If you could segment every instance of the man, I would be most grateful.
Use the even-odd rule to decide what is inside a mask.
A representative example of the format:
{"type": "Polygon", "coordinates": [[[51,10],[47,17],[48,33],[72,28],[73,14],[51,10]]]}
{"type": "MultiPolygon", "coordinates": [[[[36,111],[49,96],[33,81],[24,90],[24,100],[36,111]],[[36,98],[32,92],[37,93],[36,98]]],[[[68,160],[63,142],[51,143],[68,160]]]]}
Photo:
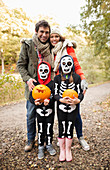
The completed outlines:
{"type": "Polygon", "coordinates": [[[33,147],[36,134],[36,114],[35,105],[29,102],[29,93],[34,87],[33,81],[34,82],[36,82],[35,77],[36,79],[37,73],[37,66],[39,61],[44,60],[50,63],[51,66],[51,62],[50,45],[48,41],[49,39],[50,30],[50,26],[47,21],[43,20],[42,20],[35,24],[35,33],[32,39],[23,39],[20,53],[18,63],[17,61],[17,66],[22,78],[25,83],[25,96],[27,100],[26,106],[27,110],[27,144],[25,147],[25,152],[31,151],[33,147]]]}

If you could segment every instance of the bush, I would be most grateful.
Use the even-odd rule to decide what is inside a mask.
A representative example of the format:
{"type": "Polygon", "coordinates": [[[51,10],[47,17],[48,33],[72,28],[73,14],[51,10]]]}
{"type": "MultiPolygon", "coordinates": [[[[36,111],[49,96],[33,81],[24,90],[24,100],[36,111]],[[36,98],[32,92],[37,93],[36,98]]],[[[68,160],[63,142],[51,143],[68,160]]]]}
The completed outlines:
{"type": "Polygon", "coordinates": [[[0,78],[0,102],[1,104],[8,103],[12,101],[13,101],[17,100],[16,101],[24,98],[24,83],[21,78],[15,78],[15,76],[7,74],[3,74],[5,75],[1,75],[0,78]]]}

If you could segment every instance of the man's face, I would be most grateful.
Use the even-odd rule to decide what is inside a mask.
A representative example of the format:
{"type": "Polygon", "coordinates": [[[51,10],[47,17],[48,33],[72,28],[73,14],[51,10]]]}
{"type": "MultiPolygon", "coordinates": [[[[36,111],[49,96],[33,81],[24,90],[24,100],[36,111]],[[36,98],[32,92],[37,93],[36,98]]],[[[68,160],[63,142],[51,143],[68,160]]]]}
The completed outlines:
{"type": "Polygon", "coordinates": [[[49,38],[49,28],[47,27],[39,27],[39,29],[37,33],[37,35],[39,39],[42,43],[46,43],[49,38]]]}

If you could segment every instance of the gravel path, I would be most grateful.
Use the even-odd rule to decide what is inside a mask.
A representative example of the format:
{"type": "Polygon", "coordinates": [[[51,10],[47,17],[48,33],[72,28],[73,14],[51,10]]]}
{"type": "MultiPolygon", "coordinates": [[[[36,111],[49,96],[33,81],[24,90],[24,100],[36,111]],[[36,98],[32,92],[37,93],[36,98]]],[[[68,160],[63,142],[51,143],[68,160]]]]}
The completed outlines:
{"type": "Polygon", "coordinates": [[[57,120],[55,120],[54,131],[54,137],[53,144],[57,151],[57,155],[53,157],[46,153],[45,159],[40,161],[37,158],[37,141],[35,147],[30,153],[24,153],[24,149],[26,137],[26,116],[25,101],[21,101],[21,102],[0,107],[0,158],[1,164],[0,169],[27,169],[25,170],[32,169],[76,169],[74,170],[81,169],[86,169],[90,170],[95,169],[108,170],[110,167],[109,163],[110,157],[109,153],[110,149],[110,109],[104,101],[106,101],[107,97],[110,97],[110,82],[98,86],[92,87],[88,89],[84,99],[81,104],[81,112],[83,123],[83,131],[85,139],[87,140],[89,144],[91,149],[87,152],[83,151],[75,135],[74,139],[74,143],[72,147],[73,155],[73,159],[71,163],[66,163],[68,162],[61,163],[58,161],[59,149],[56,145],[57,139],[57,120]]]}

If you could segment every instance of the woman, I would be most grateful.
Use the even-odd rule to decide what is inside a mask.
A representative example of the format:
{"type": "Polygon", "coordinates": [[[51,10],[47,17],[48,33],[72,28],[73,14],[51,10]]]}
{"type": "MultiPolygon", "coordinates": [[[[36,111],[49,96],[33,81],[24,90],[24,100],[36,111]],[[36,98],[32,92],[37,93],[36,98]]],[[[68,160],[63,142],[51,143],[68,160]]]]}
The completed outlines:
{"type": "MultiPolygon", "coordinates": [[[[65,55],[69,55],[72,56],[73,60],[74,60],[75,72],[75,73],[80,75],[81,79],[81,87],[83,91],[83,93],[85,93],[87,88],[87,84],[85,78],[84,73],[83,73],[76,56],[75,53],[74,48],[76,48],[76,43],[73,43],[63,37],[60,32],[59,28],[55,27],[51,29],[50,38],[50,42],[52,47],[51,50],[52,56],[53,70],[55,74],[54,75],[54,76],[59,74],[59,66],[61,57],[65,55]]],[[[84,139],[82,132],[82,122],[80,114],[80,110],[79,108],[79,112],[78,112],[76,120],[75,125],[77,136],[79,140],[79,142],[84,150],[87,151],[90,149],[89,145],[87,143],[84,139]]]]}

